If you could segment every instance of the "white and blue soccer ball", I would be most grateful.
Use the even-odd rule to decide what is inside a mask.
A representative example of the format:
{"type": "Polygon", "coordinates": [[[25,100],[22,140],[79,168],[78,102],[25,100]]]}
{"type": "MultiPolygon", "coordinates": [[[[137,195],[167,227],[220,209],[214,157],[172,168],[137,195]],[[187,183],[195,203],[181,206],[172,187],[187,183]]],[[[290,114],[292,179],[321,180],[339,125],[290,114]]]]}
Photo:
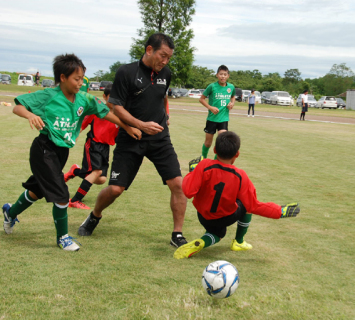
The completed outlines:
{"type": "Polygon", "coordinates": [[[215,298],[220,299],[226,298],[230,296],[235,292],[238,287],[239,283],[239,275],[237,270],[235,266],[227,261],[220,260],[211,263],[207,266],[203,272],[202,277],[202,285],[206,291],[209,295],[215,298]]]}

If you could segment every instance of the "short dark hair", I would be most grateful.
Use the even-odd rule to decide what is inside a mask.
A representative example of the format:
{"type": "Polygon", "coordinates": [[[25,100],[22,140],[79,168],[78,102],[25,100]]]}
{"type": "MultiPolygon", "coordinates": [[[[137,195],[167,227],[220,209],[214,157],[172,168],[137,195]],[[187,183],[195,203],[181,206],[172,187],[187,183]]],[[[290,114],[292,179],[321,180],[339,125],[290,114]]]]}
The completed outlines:
{"type": "Polygon", "coordinates": [[[227,66],[223,65],[222,65],[218,67],[217,72],[217,73],[222,70],[223,71],[227,71],[229,75],[229,70],[227,66]]]}
{"type": "Polygon", "coordinates": [[[156,51],[160,49],[162,45],[163,44],[167,45],[170,49],[174,49],[175,48],[173,40],[168,36],[162,33],[156,33],[150,36],[145,44],[145,52],[149,45],[152,46],[153,50],[156,51]]]}
{"type": "Polygon", "coordinates": [[[60,83],[60,78],[61,74],[64,74],[67,79],[74,71],[75,71],[80,68],[84,71],[86,69],[82,61],[74,54],[66,54],[64,55],[59,55],[54,58],[53,63],[53,68],[55,83],[56,84],[60,83]]]}
{"type": "Polygon", "coordinates": [[[105,97],[106,96],[110,95],[112,87],[112,84],[109,84],[105,87],[104,92],[105,97]]]}
{"type": "Polygon", "coordinates": [[[240,148],[240,137],[235,133],[231,131],[227,131],[218,135],[215,146],[217,155],[221,158],[225,160],[227,160],[233,158],[238,152],[240,148]]]}
{"type": "Polygon", "coordinates": [[[305,89],[303,92],[303,94],[309,91],[307,90],[309,89],[305,89]]]}

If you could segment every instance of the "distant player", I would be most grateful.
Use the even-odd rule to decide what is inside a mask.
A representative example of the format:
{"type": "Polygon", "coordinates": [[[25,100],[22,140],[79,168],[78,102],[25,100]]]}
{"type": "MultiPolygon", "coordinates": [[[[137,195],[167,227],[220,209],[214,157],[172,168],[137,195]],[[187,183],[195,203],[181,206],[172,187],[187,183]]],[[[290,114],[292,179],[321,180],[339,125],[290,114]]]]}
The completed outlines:
{"type": "Polygon", "coordinates": [[[308,112],[308,90],[306,90],[308,89],[304,90],[302,96],[301,94],[302,102],[302,109],[300,117],[300,120],[305,120],[305,113],[308,112]]]}
{"type": "Polygon", "coordinates": [[[217,160],[204,159],[197,165],[193,171],[187,174],[183,180],[183,191],[188,198],[194,198],[193,203],[197,211],[198,218],[200,222],[206,230],[206,233],[200,238],[186,244],[180,247],[175,251],[174,256],[177,259],[188,258],[197,253],[201,250],[217,243],[226,235],[227,227],[238,221],[238,226],[235,239],[233,239],[230,248],[234,251],[239,251],[252,249],[251,245],[245,242],[243,238],[247,231],[251,220],[251,214],[247,214],[247,212],[270,218],[277,219],[287,217],[294,217],[301,211],[297,203],[293,203],[282,207],[272,202],[265,203],[257,201],[256,191],[254,186],[244,171],[234,166],[233,164],[239,155],[240,139],[235,133],[230,131],[220,134],[217,138],[214,150],[217,155],[217,160]]]}
{"type": "Polygon", "coordinates": [[[140,131],[124,124],[120,119],[110,112],[108,107],[95,97],[80,91],[83,81],[85,67],[80,59],[73,54],[55,56],[53,67],[55,83],[59,85],[55,88],[50,88],[32,93],[19,96],[15,99],[16,105],[13,110],[15,114],[28,120],[32,129],[36,128],[40,131],[40,135],[34,139],[30,151],[30,164],[33,175],[22,185],[25,189],[14,205],[7,203],[3,205],[4,223],[4,229],[6,234],[12,233],[18,215],[28,208],[36,201],[44,197],[47,202],[53,202],[53,214],[57,235],[57,245],[65,251],[78,251],[79,247],[68,234],[68,223],[67,208],[69,201],[69,193],[62,170],[67,160],[69,153],[69,148],[73,147],[80,130],[81,124],[85,116],[93,114],[123,127],[134,139],[140,139],[141,135],[140,131]]]}
{"type": "Polygon", "coordinates": [[[235,87],[227,81],[229,77],[229,69],[224,65],[222,65],[218,68],[216,76],[218,81],[213,83],[208,86],[199,100],[200,103],[208,109],[208,113],[205,130],[204,130],[206,134],[204,143],[202,147],[202,156],[207,159],[208,152],[212,144],[214,135],[217,130],[219,134],[228,130],[229,112],[233,107],[235,102],[235,87]],[[207,103],[205,98],[209,98],[207,103]]]}
{"type": "MultiPolygon", "coordinates": [[[[71,166],[70,170],[64,176],[65,183],[76,176],[83,178],[83,180],[74,197],[69,202],[69,207],[84,209],[90,209],[90,207],[86,206],[82,201],[91,188],[92,184],[96,184],[100,185],[105,183],[107,178],[107,173],[109,165],[109,157],[110,145],[115,145],[115,139],[118,133],[119,127],[115,124],[103,119],[101,119],[94,115],[90,115],[85,117],[80,130],[84,130],[90,123],[91,129],[88,133],[84,148],[82,168],[75,164],[71,166]]],[[[104,91],[103,97],[112,113],[112,105],[107,102],[109,98],[112,86],[113,85],[107,85],[104,91]]]]}
{"type": "Polygon", "coordinates": [[[84,71],[83,83],[80,89],[81,91],[89,93],[89,80],[85,75],[86,71],[86,67],[84,71]]]}

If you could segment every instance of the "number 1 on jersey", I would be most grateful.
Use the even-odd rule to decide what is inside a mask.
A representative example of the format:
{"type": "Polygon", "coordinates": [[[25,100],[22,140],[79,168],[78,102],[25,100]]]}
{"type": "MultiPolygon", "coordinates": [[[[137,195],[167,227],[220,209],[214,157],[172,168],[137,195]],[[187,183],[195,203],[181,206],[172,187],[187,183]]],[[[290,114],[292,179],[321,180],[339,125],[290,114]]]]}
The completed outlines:
{"type": "Polygon", "coordinates": [[[210,211],[211,213],[215,213],[217,210],[222,193],[225,186],[225,184],[224,182],[220,182],[214,186],[214,190],[216,191],[212,204],[210,211]]]}

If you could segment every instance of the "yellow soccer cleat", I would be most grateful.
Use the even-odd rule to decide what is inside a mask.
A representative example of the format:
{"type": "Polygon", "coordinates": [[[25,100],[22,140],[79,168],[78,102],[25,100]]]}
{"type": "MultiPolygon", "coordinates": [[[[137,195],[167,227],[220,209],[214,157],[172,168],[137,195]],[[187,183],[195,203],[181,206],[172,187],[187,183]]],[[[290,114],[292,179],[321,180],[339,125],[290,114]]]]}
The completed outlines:
{"type": "Polygon", "coordinates": [[[203,249],[205,245],[205,242],[201,239],[197,239],[179,247],[174,253],[174,258],[177,259],[189,258],[193,255],[197,253],[203,249]]]}
{"type": "Polygon", "coordinates": [[[230,247],[232,251],[240,251],[251,250],[253,248],[251,244],[250,244],[245,241],[242,241],[244,242],[240,244],[234,239],[232,242],[231,247],[230,247]]]}

